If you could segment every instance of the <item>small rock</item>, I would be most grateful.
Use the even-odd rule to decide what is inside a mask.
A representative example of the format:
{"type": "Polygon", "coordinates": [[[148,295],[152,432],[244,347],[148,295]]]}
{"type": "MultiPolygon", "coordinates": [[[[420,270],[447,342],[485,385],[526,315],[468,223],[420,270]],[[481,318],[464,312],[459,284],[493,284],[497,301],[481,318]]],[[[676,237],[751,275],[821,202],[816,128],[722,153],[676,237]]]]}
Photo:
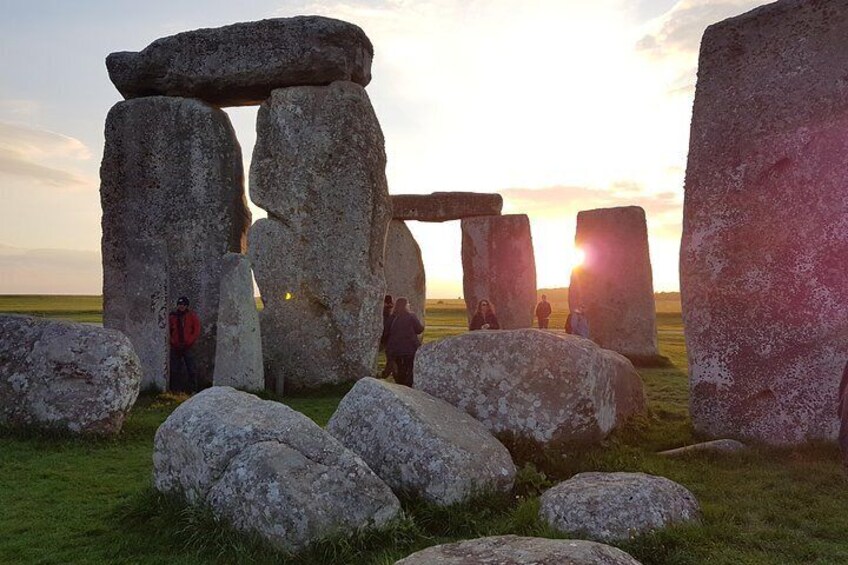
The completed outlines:
{"type": "Polygon", "coordinates": [[[721,453],[730,453],[742,451],[747,449],[746,445],[736,440],[730,439],[720,439],[686,446],[674,449],[659,452],[659,455],[670,456],[675,456],[706,452],[721,453]]]}
{"type": "Polygon", "coordinates": [[[429,222],[444,222],[477,216],[500,215],[503,204],[503,200],[500,194],[492,193],[458,192],[435,192],[431,194],[414,194],[392,195],[391,200],[393,212],[393,219],[405,221],[409,220],[429,222]]]}

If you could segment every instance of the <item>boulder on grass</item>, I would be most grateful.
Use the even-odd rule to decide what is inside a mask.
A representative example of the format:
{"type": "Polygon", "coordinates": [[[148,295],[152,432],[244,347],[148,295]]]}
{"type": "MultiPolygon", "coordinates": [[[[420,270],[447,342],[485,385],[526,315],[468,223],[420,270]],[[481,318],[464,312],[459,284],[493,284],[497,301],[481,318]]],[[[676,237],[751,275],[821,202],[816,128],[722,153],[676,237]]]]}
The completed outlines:
{"type": "Polygon", "coordinates": [[[639,562],[628,554],[616,548],[595,542],[580,540],[558,540],[507,535],[469,540],[430,547],[399,561],[394,565],[476,565],[481,564],[504,565],[527,565],[531,564],[546,565],[639,565],[639,562]]]}
{"type": "Polygon", "coordinates": [[[511,491],[516,471],[509,452],[479,422],[445,402],[418,390],[369,378],[359,381],[340,403],[327,428],[341,443],[362,457],[372,470],[397,492],[415,495],[435,504],[444,505],[460,502],[481,491],[511,491]]]}
{"type": "Polygon", "coordinates": [[[640,473],[607,473],[591,472],[581,473],[543,493],[541,498],[540,515],[541,519],[555,529],[564,533],[577,533],[602,541],[624,540],[668,526],[697,520],[699,516],[699,504],[694,495],[685,487],[666,478],[640,473]]]}
{"type": "Polygon", "coordinates": [[[119,432],[127,414],[137,398],[142,376],[141,366],[128,338],[120,332],[91,325],[10,315],[0,315],[0,425],[16,427],[39,427],[102,435],[113,435],[119,432]]]}
{"type": "Polygon", "coordinates": [[[280,403],[264,400],[228,387],[213,387],[198,394],[178,407],[158,429],[154,441],[154,485],[161,492],[181,495],[191,503],[206,503],[217,516],[230,522],[236,529],[257,534],[282,549],[296,551],[323,537],[354,532],[362,528],[384,526],[398,516],[400,505],[390,488],[373,473],[363,461],[305,416],[280,403]]]}
{"type": "Polygon", "coordinates": [[[719,439],[715,440],[699,443],[659,452],[659,455],[673,457],[701,453],[710,453],[723,454],[734,453],[746,450],[747,446],[739,441],[731,439],[719,439]]]}
{"type": "Polygon", "coordinates": [[[600,441],[628,417],[644,409],[645,401],[641,379],[629,361],[621,355],[602,349],[589,340],[556,331],[523,329],[510,331],[475,331],[427,344],[418,351],[414,371],[414,386],[467,412],[495,433],[507,432],[545,444],[585,445],[600,441]]]}

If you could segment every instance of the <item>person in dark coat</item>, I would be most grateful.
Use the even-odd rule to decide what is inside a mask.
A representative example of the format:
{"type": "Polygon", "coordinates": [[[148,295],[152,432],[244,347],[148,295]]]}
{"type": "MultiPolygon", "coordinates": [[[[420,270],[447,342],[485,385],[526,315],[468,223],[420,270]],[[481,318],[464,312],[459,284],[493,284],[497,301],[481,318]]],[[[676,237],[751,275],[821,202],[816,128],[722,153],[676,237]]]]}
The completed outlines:
{"type": "Polygon", "coordinates": [[[483,299],[478,302],[478,306],[469,326],[470,331],[483,329],[488,330],[501,329],[495,313],[494,305],[487,299],[483,299]]]}
{"type": "Polygon", "coordinates": [[[537,304],[535,311],[535,315],[538,321],[538,327],[541,329],[547,329],[552,311],[551,305],[547,300],[547,296],[543,294],[541,297],[541,301],[537,304]]]}
{"type": "Polygon", "coordinates": [[[386,339],[386,354],[393,359],[396,365],[395,382],[409,387],[413,386],[414,357],[420,345],[419,335],[424,332],[424,327],[415,314],[409,311],[407,298],[400,297],[395,301],[388,329],[385,333],[386,339]]]}
{"type": "Polygon", "coordinates": [[[392,318],[392,312],[394,305],[392,295],[385,295],[383,309],[383,331],[380,344],[380,349],[386,352],[386,364],[381,374],[381,378],[385,379],[397,373],[396,363],[386,350],[386,343],[388,336],[388,328],[392,318]]]}
{"type": "Polygon", "coordinates": [[[843,372],[842,378],[839,389],[838,404],[838,415],[840,419],[839,445],[842,456],[843,465],[848,471],[848,398],[846,398],[846,389],[848,389],[848,363],[846,363],[843,372]]]}
{"type": "Polygon", "coordinates": [[[190,393],[197,391],[197,378],[193,356],[191,350],[200,334],[200,322],[196,313],[189,309],[189,299],[184,296],[178,299],[176,310],[169,313],[170,354],[171,360],[170,364],[171,378],[170,386],[171,390],[190,393]]]}

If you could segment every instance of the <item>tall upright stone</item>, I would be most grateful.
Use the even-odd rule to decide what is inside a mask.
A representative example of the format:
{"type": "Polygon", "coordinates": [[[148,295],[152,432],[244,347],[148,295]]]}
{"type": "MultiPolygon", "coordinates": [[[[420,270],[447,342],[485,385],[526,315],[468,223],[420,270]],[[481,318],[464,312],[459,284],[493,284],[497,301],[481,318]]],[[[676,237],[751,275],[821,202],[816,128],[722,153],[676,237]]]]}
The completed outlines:
{"type": "Polygon", "coordinates": [[[479,301],[485,298],[495,305],[497,316],[502,329],[531,328],[536,300],[536,268],[529,220],[526,215],[500,215],[466,218],[461,221],[462,241],[463,287],[469,322],[473,316],[479,301]]]}
{"type": "Polygon", "coordinates": [[[425,272],[420,249],[418,243],[404,221],[392,220],[389,225],[385,251],[385,263],[386,293],[394,298],[405,297],[409,299],[412,310],[424,324],[425,319],[426,293],[426,283],[425,272]]]}
{"type": "Polygon", "coordinates": [[[656,357],[658,353],[655,305],[645,212],[640,206],[629,206],[578,212],[575,245],[585,253],[584,263],[573,270],[569,290],[569,304],[571,311],[582,304],[589,321],[590,337],[603,348],[612,350],[634,359],[656,357]]]}
{"type": "Polygon", "coordinates": [[[694,428],[702,434],[748,438],[775,444],[794,444],[814,439],[837,437],[837,397],[841,374],[848,352],[848,281],[843,267],[848,264],[848,80],[845,75],[848,53],[848,1],[819,2],[783,0],[708,27],[702,41],[687,168],[681,257],[681,290],[690,375],[690,405],[694,428]]]}
{"type": "Polygon", "coordinates": [[[242,251],[251,217],[244,197],[241,151],[228,118],[223,111],[197,100],[167,97],[147,97],[117,103],[110,111],[106,121],[104,157],[101,165],[102,247],[104,273],[104,327],[121,328],[126,315],[127,278],[133,259],[145,256],[143,240],[160,241],[166,250],[167,262],[150,257],[154,264],[146,266],[152,274],[157,268],[167,271],[168,305],[172,307],[179,296],[187,296],[200,319],[202,332],[194,348],[196,365],[202,383],[211,381],[215,352],[215,337],[220,281],[221,257],[228,251],[242,251]]]}
{"type": "Polygon", "coordinates": [[[385,292],[383,254],[391,211],[385,174],[386,160],[383,135],[367,94],[361,86],[351,82],[336,82],[324,87],[295,87],[276,90],[259,109],[256,142],[251,168],[251,199],[270,214],[268,219],[259,221],[251,228],[249,251],[265,309],[260,313],[266,373],[279,384],[285,379],[286,387],[301,388],[353,380],[371,375],[375,367],[379,338],[382,331],[382,303],[385,292]]]}

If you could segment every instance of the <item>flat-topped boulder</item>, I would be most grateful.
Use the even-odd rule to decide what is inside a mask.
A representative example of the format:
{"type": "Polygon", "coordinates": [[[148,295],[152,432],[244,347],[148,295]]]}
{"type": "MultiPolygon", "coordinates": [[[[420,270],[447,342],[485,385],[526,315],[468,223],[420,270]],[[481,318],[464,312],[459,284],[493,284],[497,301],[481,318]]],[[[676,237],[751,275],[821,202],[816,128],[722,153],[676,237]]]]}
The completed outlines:
{"type": "Polygon", "coordinates": [[[619,354],[602,349],[589,340],[556,331],[525,329],[509,331],[476,331],[426,344],[417,353],[414,370],[415,387],[467,412],[496,434],[504,432],[545,444],[585,445],[600,441],[630,416],[643,410],[645,405],[642,381],[630,362],[619,354]]]}
{"type": "Polygon", "coordinates": [[[413,495],[438,505],[448,505],[465,500],[477,493],[494,491],[509,492],[512,487],[516,470],[509,453],[480,422],[449,404],[421,391],[365,377],[343,398],[326,429],[344,445],[362,457],[372,470],[397,492],[413,495]]]}
{"type": "Polygon", "coordinates": [[[119,433],[127,414],[138,396],[142,373],[140,363],[128,338],[120,332],[91,325],[11,315],[0,315],[0,426],[58,429],[83,434],[112,435],[119,433]]]}
{"type": "Polygon", "coordinates": [[[385,526],[399,515],[401,505],[388,486],[375,475],[364,462],[307,417],[278,402],[264,400],[228,387],[213,387],[198,394],[179,406],[157,430],[154,441],[154,485],[159,491],[184,497],[188,502],[207,505],[215,514],[239,530],[257,534],[277,546],[290,551],[296,551],[325,536],[351,534],[364,528],[385,526]]]}
{"type": "Polygon", "coordinates": [[[420,248],[416,240],[404,221],[392,220],[389,225],[386,241],[385,262],[386,293],[394,298],[405,297],[409,300],[410,311],[414,312],[422,323],[425,323],[426,297],[426,276],[420,248]]]}
{"type": "Polygon", "coordinates": [[[140,52],[119,52],[110,54],[106,61],[110,79],[125,98],[159,95],[198,98],[219,106],[236,106],[260,104],[277,88],[305,85],[326,85],[336,80],[353,81],[365,87],[370,81],[373,45],[359,26],[338,20],[319,16],[298,16],[232,24],[224,27],[194,30],[156,40],[140,52]]]}
{"type": "Polygon", "coordinates": [[[546,565],[639,565],[638,561],[628,554],[614,547],[591,541],[577,540],[536,538],[509,535],[482,538],[434,546],[424,549],[396,562],[395,565],[476,565],[481,564],[504,565],[527,565],[531,564],[546,565]]]}
{"type": "Polygon", "coordinates": [[[453,192],[435,192],[431,194],[414,194],[392,195],[393,219],[406,221],[411,220],[429,222],[443,222],[477,216],[496,215],[501,214],[503,203],[502,195],[495,193],[453,192]]]}

